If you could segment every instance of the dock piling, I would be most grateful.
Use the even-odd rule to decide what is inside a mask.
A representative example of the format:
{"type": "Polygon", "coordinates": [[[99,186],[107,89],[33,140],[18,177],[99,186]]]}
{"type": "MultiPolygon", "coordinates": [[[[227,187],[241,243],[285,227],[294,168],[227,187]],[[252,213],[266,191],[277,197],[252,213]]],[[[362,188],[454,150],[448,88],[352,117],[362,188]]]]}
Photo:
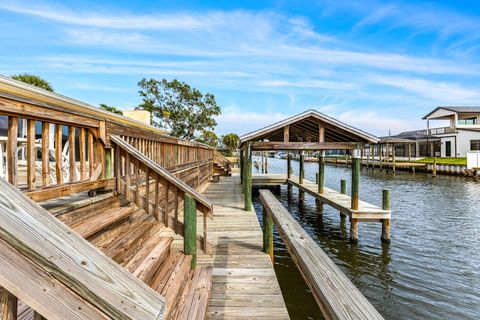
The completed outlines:
{"type": "Polygon", "coordinates": [[[263,251],[269,255],[272,262],[272,264],[274,260],[273,233],[273,222],[272,218],[267,212],[266,208],[263,205],[263,251]]]}
{"type": "Polygon", "coordinates": [[[302,184],[303,184],[304,176],[304,152],[302,151],[300,152],[299,165],[299,183],[302,184]]]}
{"type": "Polygon", "coordinates": [[[184,199],[184,253],[187,255],[192,255],[191,267],[193,270],[196,266],[196,261],[197,253],[196,246],[197,222],[196,201],[191,197],[187,194],[185,194],[184,199]]]}
{"type": "MultiPolygon", "coordinates": [[[[390,219],[383,219],[382,222],[382,232],[381,241],[385,243],[390,243],[390,219]]],[[[390,199],[390,190],[388,189],[383,189],[382,194],[382,209],[385,210],[391,210],[390,199]]]]}
{"type": "Polygon", "coordinates": [[[245,183],[245,189],[244,187],[245,194],[244,198],[245,202],[245,210],[248,211],[252,211],[253,209],[252,198],[252,158],[251,143],[247,142],[245,153],[245,178],[244,176],[245,183]]]}
{"type": "Polygon", "coordinates": [[[319,194],[323,194],[324,192],[324,180],[325,174],[324,176],[325,170],[325,151],[321,151],[319,161],[319,169],[317,182],[318,186],[318,192],[319,194]]]}
{"type": "Polygon", "coordinates": [[[352,175],[351,196],[351,209],[356,210],[358,210],[359,204],[359,186],[360,170],[360,166],[359,151],[359,149],[352,150],[352,175]]]}
{"type": "Polygon", "coordinates": [[[289,151],[287,154],[287,178],[290,179],[291,177],[292,170],[291,163],[291,155],[289,151]]]}

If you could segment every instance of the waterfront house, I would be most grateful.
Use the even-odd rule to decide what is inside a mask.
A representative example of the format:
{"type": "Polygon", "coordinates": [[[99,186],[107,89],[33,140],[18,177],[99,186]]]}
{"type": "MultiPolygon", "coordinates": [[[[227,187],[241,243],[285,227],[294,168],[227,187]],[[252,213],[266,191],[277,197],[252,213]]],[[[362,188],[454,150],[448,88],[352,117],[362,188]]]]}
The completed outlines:
{"type": "MultiPolygon", "coordinates": [[[[396,138],[407,139],[415,141],[415,148],[411,148],[411,157],[415,158],[430,157],[466,157],[469,151],[480,151],[480,107],[441,107],[435,108],[421,119],[427,120],[427,129],[403,132],[394,136],[396,138]],[[450,122],[448,126],[431,128],[431,120],[441,120],[450,122]]],[[[400,157],[408,157],[408,144],[397,144],[395,147],[395,154],[400,157]]]]}

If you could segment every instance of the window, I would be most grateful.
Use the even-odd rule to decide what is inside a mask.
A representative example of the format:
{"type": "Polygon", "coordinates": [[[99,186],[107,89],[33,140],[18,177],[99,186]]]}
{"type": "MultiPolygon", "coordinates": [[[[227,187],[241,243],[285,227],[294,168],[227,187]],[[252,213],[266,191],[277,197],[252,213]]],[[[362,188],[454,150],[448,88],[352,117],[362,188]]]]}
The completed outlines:
{"type": "Polygon", "coordinates": [[[473,151],[479,151],[480,149],[480,140],[470,140],[470,150],[473,151]]]}
{"type": "Polygon", "coordinates": [[[471,118],[461,119],[458,120],[458,124],[463,125],[473,125],[477,124],[477,118],[475,117],[471,118]]]}

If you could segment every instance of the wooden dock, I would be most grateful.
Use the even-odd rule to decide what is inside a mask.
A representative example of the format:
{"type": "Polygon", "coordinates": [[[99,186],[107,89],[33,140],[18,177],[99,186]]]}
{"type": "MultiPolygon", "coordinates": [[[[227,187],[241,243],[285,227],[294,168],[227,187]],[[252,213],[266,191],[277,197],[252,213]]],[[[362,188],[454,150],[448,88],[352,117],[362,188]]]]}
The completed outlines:
{"type": "Polygon", "coordinates": [[[244,199],[239,175],[234,173],[232,177],[221,177],[220,183],[210,183],[203,194],[214,203],[214,215],[213,220],[209,222],[208,229],[209,240],[213,245],[213,256],[198,254],[198,265],[205,266],[213,266],[213,283],[210,302],[207,314],[209,319],[290,319],[286,307],[272,264],[268,255],[262,251],[263,233],[254,211],[244,211],[244,199]]]}
{"type": "Polygon", "coordinates": [[[253,185],[262,186],[269,186],[281,184],[288,184],[296,187],[301,191],[309,194],[317,199],[320,203],[328,205],[340,211],[341,214],[349,216],[351,221],[350,239],[357,242],[358,234],[358,222],[382,222],[382,241],[389,241],[390,237],[390,230],[391,210],[387,209],[359,200],[358,205],[358,209],[352,209],[351,205],[352,201],[349,195],[324,187],[324,191],[321,195],[318,191],[318,184],[308,180],[304,179],[301,185],[298,177],[293,175],[289,178],[284,174],[252,174],[252,181],[253,185]]]}

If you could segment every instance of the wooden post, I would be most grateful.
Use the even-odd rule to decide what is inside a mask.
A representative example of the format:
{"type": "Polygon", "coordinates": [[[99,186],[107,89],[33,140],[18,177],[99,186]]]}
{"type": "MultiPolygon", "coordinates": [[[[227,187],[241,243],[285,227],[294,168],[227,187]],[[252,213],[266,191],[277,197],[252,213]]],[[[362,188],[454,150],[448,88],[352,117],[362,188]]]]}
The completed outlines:
{"type": "Polygon", "coordinates": [[[325,151],[322,150],[320,153],[319,163],[318,182],[317,181],[318,187],[318,192],[319,194],[323,194],[324,192],[324,183],[325,175],[324,177],[325,169],[325,151]]]}
{"type": "MultiPolygon", "coordinates": [[[[381,241],[385,243],[390,243],[390,219],[383,219],[382,222],[382,232],[381,241]]],[[[390,199],[390,193],[389,189],[383,189],[382,196],[382,209],[385,210],[391,210],[390,199]]]]}
{"type": "Polygon", "coordinates": [[[265,164],[264,173],[267,174],[268,174],[268,153],[266,153],[265,157],[265,161],[264,166],[265,164]]]}
{"type": "Polygon", "coordinates": [[[192,259],[191,266],[192,269],[196,267],[196,259],[197,255],[196,242],[197,226],[197,222],[196,201],[186,193],[184,196],[184,253],[188,255],[192,255],[192,259]]]}
{"type": "Polygon", "coordinates": [[[358,210],[359,204],[359,186],[360,170],[360,166],[359,151],[360,150],[356,149],[352,151],[352,175],[351,196],[351,209],[356,210],[358,210]]]}
{"type": "Polygon", "coordinates": [[[17,318],[17,297],[12,294],[4,288],[0,288],[0,319],[5,320],[16,320],[17,318]]]}
{"type": "Polygon", "coordinates": [[[392,144],[392,169],[394,173],[396,170],[396,164],[395,149],[395,144],[392,144]]]}
{"type": "Polygon", "coordinates": [[[299,184],[303,184],[304,176],[304,152],[302,151],[300,152],[299,165],[299,184]]]}
{"type": "Polygon", "coordinates": [[[437,161],[436,157],[434,157],[432,167],[432,177],[436,178],[434,177],[436,177],[437,169],[437,161]]]}
{"type": "Polygon", "coordinates": [[[29,190],[34,190],[36,186],[35,181],[36,183],[35,168],[36,157],[35,146],[35,121],[28,119],[27,122],[27,185],[29,190]]]}
{"type": "Polygon", "coordinates": [[[264,162],[265,152],[262,151],[261,154],[261,170],[260,170],[262,174],[265,173],[265,167],[264,162]]]}
{"type": "Polygon", "coordinates": [[[287,152],[287,178],[290,179],[291,177],[291,173],[292,169],[291,164],[291,153],[289,152],[287,152]]]}
{"type": "Polygon", "coordinates": [[[9,116],[8,125],[8,137],[6,153],[7,175],[9,183],[10,183],[16,187],[18,185],[17,168],[18,157],[17,154],[18,129],[18,118],[16,117],[9,116]]]}
{"type": "Polygon", "coordinates": [[[315,183],[318,184],[319,184],[319,172],[316,173],[315,183]]]}
{"type": "Polygon", "coordinates": [[[263,207],[263,251],[269,255],[272,262],[272,264],[274,260],[273,239],[273,222],[272,218],[267,212],[265,207],[263,207]]]}
{"type": "Polygon", "coordinates": [[[243,150],[240,150],[240,156],[239,154],[240,160],[240,181],[243,187],[244,179],[244,154],[243,150]]]}
{"type": "Polygon", "coordinates": [[[75,127],[71,126],[69,126],[69,135],[68,139],[69,147],[69,181],[70,183],[75,181],[75,174],[76,168],[75,157],[75,127]]]}
{"type": "Polygon", "coordinates": [[[350,241],[353,243],[357,243],[358,241],[358,219],[354,218],[352,218],[350,222],[350,241]]]}
{"type": "Polygon", "coordinates": [[[48,187],[50,184],[50,174],[49,143],[50,135],[49,131],[50,127],[50,124],[46,122],[42,122],[42,183],[43,187],[48,187]]]}
{"type": "Polygon", "coordinates": [[[250,211],[254,210],[253,209],[252,198],[252,157],[251,144],[252,143],[248,142],[246,144],[246,148],[245,153],[246,155],[245,160],[246,158],[245,173],[245,210],[250,211]]]}
{"type": "Polygon", "coordinates": [[[112,149],[110,148],[106,149],[105,150],[105,166],[106,178],[109,179],[113,177],[112,170],[112,149]]]}
{"type": "Polygon", "coordinates": [[[346,181],[345,179],[341,179],[341,194],[346,194],[346,181]]]}
{"type": "Polygon", "coordinates": [[[82,181],[86,179],[86,139],[85,128],[80,128],[79,135],[79,150],[80,170],[80,180],[83,180],[82,181]]]}

